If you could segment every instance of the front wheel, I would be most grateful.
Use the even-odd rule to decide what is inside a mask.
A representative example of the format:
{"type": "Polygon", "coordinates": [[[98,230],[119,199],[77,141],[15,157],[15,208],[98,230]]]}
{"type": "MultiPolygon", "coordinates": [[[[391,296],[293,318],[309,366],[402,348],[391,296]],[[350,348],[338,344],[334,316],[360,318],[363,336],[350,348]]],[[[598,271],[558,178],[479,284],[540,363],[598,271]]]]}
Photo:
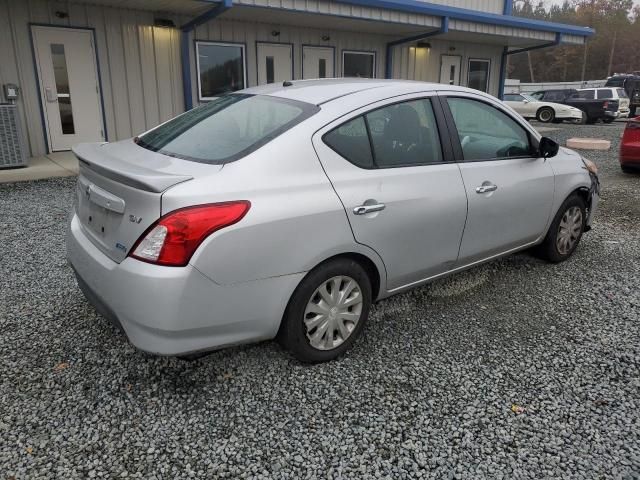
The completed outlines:
{"type": "Polygon", "coordinates": [[[576,194],[574,194],[567,198],[558,211],[543,242],[537,249],[539,256],[553,263],[559,263],[569,258],[573,253],[577,247],[580,241],[586,225],[586,206],[584,200],[576,194]]]}
{"type": "Polygon", "coordinates": [[[555,118],[555,113],[553,109],[547,107],[543,107],[538,111],[536,116],[537,120],[543,123],[547,123],[552,122],[555,118]]]}
{"type": "Polygon", "coordinates": [[[324,362],[337,358],[349,349],[361,333],[367,320],[372,300],[371,282],[364,268],[354,260],[347,258],[339,258],[317,266],[304,278],[292,296],[286,310],[277,340],[300,361],[310,363],[324,362]]]}

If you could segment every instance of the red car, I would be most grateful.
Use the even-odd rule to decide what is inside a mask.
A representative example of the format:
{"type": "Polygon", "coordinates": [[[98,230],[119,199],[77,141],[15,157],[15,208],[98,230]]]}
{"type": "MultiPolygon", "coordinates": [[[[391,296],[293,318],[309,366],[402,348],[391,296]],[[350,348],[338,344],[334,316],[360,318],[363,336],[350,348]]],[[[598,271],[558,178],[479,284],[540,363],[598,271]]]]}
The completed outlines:
{"type": "Polygon", "coordinates": [[[624,131],[620,149],[620,162],[623,172],[640,171],[640,117],[637,117],[629,120],[624,131]]]}

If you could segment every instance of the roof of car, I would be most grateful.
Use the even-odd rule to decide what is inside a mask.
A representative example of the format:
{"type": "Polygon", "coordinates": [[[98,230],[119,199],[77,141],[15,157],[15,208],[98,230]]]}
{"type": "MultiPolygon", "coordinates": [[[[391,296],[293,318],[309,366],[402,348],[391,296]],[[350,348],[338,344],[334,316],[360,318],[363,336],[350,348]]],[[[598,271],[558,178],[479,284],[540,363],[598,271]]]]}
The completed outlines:
{"type": "Polygon", "coordinates": [[[454,87],[443,84],[403,80],[364,79],[358,78],[334,78],[330,79],[304,80],[289,81],[281,83],[274,83],[250,88],[242,91],[242,93],[275,96],[320,105],[357,92],[374,89],[387,89],[401,94],[418,91],[451,90],[463,91],[468,89],[461,87],[454,87]]]}

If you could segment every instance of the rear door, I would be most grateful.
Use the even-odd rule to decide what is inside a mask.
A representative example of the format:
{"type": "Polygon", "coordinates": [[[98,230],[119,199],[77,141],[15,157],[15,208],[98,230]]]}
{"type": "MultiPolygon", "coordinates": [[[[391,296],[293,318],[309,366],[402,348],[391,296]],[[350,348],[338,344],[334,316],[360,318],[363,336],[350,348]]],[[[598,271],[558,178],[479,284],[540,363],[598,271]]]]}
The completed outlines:
{"type": "Polygon", "coordinates": [[[356,241],[374,249],[384,261],[387,271],[388,289],[393,290],[449,270],[456,261],[467,212],[467,199],[459,167],[453,160],[450,141],[444,133],[444,119],[440,105],[428,95],[410,95],[387,100],[354,112],[322,129],[313,138],[313,143],[325,170],[344,206],[356,241]]]}
{"type": "Polygon", "coordinates": [[[443,98],[443,105],[447,114],[456,152],[461,161],[460,166],[468,200],[468,216],[460,249],[459,264],[464,265],[535,242],[543,233],[550,217],[554,196],[554,174],[549,162],[535,155],[530,133],[522,124],[499,106],[482,97],[463,93],[443,98]]]}

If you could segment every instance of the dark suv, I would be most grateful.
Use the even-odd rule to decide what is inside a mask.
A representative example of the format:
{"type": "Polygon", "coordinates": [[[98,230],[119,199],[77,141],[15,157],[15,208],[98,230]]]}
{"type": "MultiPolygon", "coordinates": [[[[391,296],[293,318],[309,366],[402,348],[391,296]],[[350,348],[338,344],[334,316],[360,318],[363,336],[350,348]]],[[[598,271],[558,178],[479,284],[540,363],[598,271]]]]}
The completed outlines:
{"type": "Polygon", "coordinates": [[[630,74],[625,74],[623,75],[614,75],[608,79],[605,85],[607,87],[620,87],[625,90],[630,100],[629,110],[630,109],[629,117],[635,117],[638,108],[640,108],[640,75],[630,74]]]}
{"type": "Polygon", "coordinates": [[[595,89],[584,89],[580,90],[572,89],[552,89],[550,90],[537,91],[530,95],[536,99],[542,101],[564,104],[581,109],[585,114],[584,121],[590,125],[600,120],[606,123],[610,123],[618,117],[618,100],[608,100],[596,99],[595,89]]]}

